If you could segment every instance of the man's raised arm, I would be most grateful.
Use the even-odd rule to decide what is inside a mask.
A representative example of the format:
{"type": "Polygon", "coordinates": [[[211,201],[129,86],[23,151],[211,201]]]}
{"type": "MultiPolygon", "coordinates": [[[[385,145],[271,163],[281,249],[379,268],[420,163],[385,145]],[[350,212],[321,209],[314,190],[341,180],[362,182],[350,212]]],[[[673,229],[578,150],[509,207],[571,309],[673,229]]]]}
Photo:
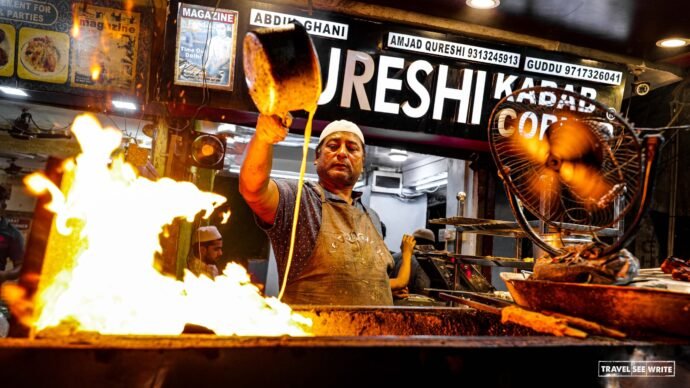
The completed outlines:
{"type": "MultiPolygon", "coordinates": [[[[287,135],[288,129],[278,116],[259,115],[255,134],[249,143],[243,163],[241,167],[239,179],[239,191],[254,213],[263,221],[269,224],[273,224],[279,201],[279,193],[276,183],[269,178],[272,167],[273,151],[273,145],[283,140],[287,135]]],[[[288,120],[287,126],[291,125],[288,120]]]]}

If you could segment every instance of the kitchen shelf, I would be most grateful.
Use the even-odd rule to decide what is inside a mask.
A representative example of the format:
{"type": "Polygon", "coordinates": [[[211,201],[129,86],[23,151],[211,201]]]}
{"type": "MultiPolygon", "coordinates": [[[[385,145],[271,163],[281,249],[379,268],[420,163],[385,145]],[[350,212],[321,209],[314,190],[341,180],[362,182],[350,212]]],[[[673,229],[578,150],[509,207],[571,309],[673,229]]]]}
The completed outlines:
{"type": "MultiPolygon", "coordinates": [[[[482,235],[519,238],[527,237],[526,233],[520,227],[517,222],[455,216],[454,217],[433,219],[429,221],[432,224],[450,225],[455,226],[457,231],[482,235]]],[[[566,230],[580,234],[590,234],[594,233],[598,236],[607,237],[619,236],[619,230],[614,228],[604,228],[596,230],[592,230],[590,226],[567,223],[560,223],[561,227],[566,230]]],[[[535,229],[539,228],[539,220],[529,221],[530,226],[535,229]]]]}
{"type": "Polygon", "coordinates": [[[534,266],[534,262],[528,262],[513,258],[486,256],[460,255],[452,255],[463,262],[470,264],[475,264],[485,266],[507,267],[528,270],[532,270],[534,266]]]}

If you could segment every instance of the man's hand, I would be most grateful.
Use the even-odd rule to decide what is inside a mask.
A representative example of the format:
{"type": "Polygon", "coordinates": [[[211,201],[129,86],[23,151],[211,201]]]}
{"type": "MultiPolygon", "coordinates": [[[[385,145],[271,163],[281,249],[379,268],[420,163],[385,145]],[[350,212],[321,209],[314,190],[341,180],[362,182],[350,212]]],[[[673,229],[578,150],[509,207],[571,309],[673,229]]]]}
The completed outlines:
{"type": "Polygon", "coordinates": [[[411,268],[411,258],[416,242],[413,236],[405,234],[402,239],[401,245],[402,259],[402,263],[398,272],[398,275],[390,280],[391,291],[397,291],[407,286],[409,281],[411,268]]]}
{"type": "Polygon", "coordinates": [[[407,286],[401,289],[395,290],[392,291],[392,293],[394,298],[399,299],[403,299],[409,297],[409,290],[407,286]]]}
{"type": "Polygon", "coordinates": [[[416,241],[414,237],[410,235],[404,234],[402,239],[401,246],[401,252],[403,253],[407,253],[411,254],[416,244],[416,241]]]}
{"type": "Polygon", "coordinates": [[[288,112],[285,117],[275,116],[269,116],[260,114],[257,122],[256,133],[256,138],[261,141],[268,144],[275,144],[285,139],[289,131],[289,127],[292,123],[292,117],[288,112]]]}

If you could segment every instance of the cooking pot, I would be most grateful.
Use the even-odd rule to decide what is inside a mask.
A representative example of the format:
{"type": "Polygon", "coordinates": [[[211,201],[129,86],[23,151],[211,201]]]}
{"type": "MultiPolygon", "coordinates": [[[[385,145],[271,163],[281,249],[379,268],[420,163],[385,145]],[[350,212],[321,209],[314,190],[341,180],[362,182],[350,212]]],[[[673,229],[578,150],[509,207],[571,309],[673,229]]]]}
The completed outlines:
{"type": "Polygon", "coordinates": [[[260,113],[267,115],[275,115],[285,118],[290,111],[315,109],[321,92],[321,71],[315,48],[304,26],[297,21],[283,26],[257,29],[246,34],[243,45],[243,63],[246,81],[251,97],[260,113]]]}

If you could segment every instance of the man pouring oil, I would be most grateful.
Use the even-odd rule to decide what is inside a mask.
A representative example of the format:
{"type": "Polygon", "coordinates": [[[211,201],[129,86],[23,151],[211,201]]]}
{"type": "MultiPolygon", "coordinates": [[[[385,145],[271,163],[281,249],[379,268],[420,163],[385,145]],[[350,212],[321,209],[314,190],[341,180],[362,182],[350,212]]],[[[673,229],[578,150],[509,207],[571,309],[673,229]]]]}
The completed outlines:
{"type": "MultiPolygon", "coordinates": [[[[415,241],[412,236],[404,235],[402,247],[403,262],[397,278],[389,279],[387,272],[395,263],[382,239],[379,216],[361,202],[361,192],[352,191],[363,169],[365,154],[364,136],[358,126],[348,121],[340,120],[331,123],[322,131],[316,151],[315,165],[319,179],[318,184],[305,181],[297,225],[295,247],[284,294],[283,301],[289,304],[368,305],[393,305],[391,290],[405,287],[409,278],[411,257],[415,241]]],[[[260,115],[255,135],[250,142],[240,173],[240,192],[255,214],[259,225],[265,230],[271,240],[282,279],[286,269],[297,187],[297,180],[273,180],[269,177],[272,165],[273,145],[286,137],[287,129],[278,117],[260,115]]]]}
{"type": "MultiPolygon", "coordinates": [[[[414,240],[411,236],[404,236],[402,249],[405,261],[396,279],[389,279],[387,272],[393,265],[393,259],[382,239],[379,217],[363,205],[360,193],[352,191],[362,171],[365,154],[365,143],[362,131],[352,122],[341,120],[331,123],[322,131],[316,151],[315,163],[319,180],[318,184],[270,179],[274,145],[287,137],[289,111],[304,110],[310,112],[304,139],[309,140],[312,121],[322,88],[319,61],[313,44],[304,26],[296,22],[281,27],[260,29],[248,32],[243,44],[243,64],[248,91],[260,113],[255,134],[248,146],[240,174],[240,192],[255,214],[259,224],[267,233],[273,246],[282,283],[280,295],[285,303],[294,304],[365,305],[393,305],[391,289],[403,288],[409,279],[410,263],[414,240]]],[[[301,170],[303,176],[308,148],[305,141],[301,170]]]]}

